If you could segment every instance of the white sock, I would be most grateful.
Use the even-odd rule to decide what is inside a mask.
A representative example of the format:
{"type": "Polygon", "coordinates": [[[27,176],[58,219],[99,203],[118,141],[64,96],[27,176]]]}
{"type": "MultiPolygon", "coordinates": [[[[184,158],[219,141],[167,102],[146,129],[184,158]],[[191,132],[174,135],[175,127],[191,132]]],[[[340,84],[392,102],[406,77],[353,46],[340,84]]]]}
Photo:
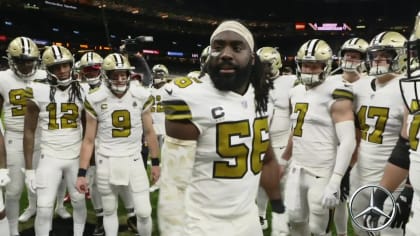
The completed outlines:
{"type": "Polygon", "coordinates": [[[8,197],[7,194],[5,198],[6,214],[8,219],[9,225],[9,230],[12,235],[16,235],[19,234],[18,227],[19,207],[19,199],[11,197],[8,197]]]}
{"type": "Polygon", "coordinates": [[[83,236],[84,228],[85,228],[85,224],[82,224],[74,223],[73,228],[73,235],[76,236],[83,236]]]}
{"type": "Polygon", "coordinates": [[[137,227],[139,235],[144,236],[151,236],[152,234],[152,219],[149,215],[149,217],[137,217],[137,227]]]}
{"type": "Polygon", "coordinates": [[[117,236],[118,234],[118,230],[119,224],[118,219],[117,212],[116,210],[113,214],[109,215],[104,215],[103,222],[105,232],[106,236],[117,236]]]}
{"type": "Polygon", "coordinates": [[[49,232],[52,228],[53,208],[51,207],[38,207],[37,209],[37,213],[35,219],[35,226],[34,224],[35,230],[35,234],[40,236],[49,235],[49,232]]]}
{"type": "Polygon", "coordinates": [[[10,235],[9,227],[9,223],[7,217],[6,217],[0,220],[0,232],[2,232],[2,234],[6,235],[10,235]]]}

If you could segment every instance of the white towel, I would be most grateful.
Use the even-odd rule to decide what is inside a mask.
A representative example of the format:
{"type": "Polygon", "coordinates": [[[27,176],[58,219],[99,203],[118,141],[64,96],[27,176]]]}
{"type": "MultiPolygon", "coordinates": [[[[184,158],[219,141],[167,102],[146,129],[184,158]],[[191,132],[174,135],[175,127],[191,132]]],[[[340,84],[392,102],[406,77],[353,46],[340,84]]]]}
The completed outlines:
{"type": "Polygon", "coordinates": [[[110,178],[110,183],[114,185],[117,185],[128,186],[129,182],[130,172],[130,166],[133,158],[127,157],[110,158],[112,157],[109,158],[110,178]]]}
{"type": "Polygon", "coordinates": [[[302,173],[301,175],[302,168],[294,163],[291,163],[291,166],[288,173],[286,185],[285,190],[285,203],[288,209],[292,211],[296,211],[301,209],[301,196],[300,189],[301,181],[302,173]]]}

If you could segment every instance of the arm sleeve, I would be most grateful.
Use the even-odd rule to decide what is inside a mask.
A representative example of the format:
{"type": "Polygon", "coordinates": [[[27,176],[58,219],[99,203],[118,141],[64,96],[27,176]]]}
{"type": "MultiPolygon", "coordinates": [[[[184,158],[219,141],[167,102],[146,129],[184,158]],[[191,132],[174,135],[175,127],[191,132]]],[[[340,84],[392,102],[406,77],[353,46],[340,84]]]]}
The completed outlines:
{"type": "Polygon", "coordinates": [[[185,207],[184,203],[185,195],[185,191],[190,181],[192,173],[194,162],[197,142],[194,140],[181,140],[167,136],[163,145],[161,156],[162,164],[160,182],[160,188],[158,208],[158,218],[160,230],[162,236],[175,235],[182,235],[182,230],[185,223],[185,207]]]}

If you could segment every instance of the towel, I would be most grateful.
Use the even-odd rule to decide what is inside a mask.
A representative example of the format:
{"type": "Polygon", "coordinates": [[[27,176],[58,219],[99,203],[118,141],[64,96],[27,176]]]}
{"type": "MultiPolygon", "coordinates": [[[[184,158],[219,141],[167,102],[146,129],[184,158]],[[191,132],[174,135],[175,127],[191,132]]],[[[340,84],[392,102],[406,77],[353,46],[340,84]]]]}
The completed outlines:
{"type": "Polygon", "coordinates": [[[133,158],[127,157],[110,158],[112,157],[109,158],[110,178],[110,183],[114,185],[117,185],[128,186],[129,182],[130,172],[130,166],[133,158]]]}

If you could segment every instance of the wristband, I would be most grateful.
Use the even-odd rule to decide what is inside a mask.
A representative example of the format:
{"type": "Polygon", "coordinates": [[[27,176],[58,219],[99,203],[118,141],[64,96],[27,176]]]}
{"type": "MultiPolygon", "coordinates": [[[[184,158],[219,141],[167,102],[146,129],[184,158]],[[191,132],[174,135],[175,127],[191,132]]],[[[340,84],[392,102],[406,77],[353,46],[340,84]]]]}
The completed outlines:
{"type": "Polygon", "coordinates": [[[151,162],[152,166],[159,166],[160,162],[161,161],[157,158],[151,158],[151,162]]]}
{"type": "Polygon", "coordinates": [[[77,177],[86,177],[87,171],[87,169],[81,168],[78,169],[77,177]]]}

